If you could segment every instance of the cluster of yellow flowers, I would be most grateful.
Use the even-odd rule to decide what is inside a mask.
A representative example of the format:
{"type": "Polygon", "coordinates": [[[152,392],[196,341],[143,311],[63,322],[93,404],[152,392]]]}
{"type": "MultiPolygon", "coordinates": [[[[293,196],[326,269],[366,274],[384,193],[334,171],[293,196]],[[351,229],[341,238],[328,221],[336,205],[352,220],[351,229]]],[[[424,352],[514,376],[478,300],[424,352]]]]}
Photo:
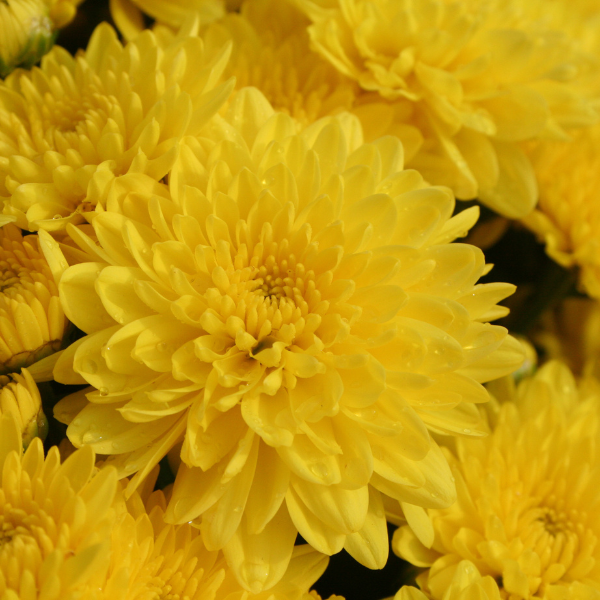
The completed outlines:
{"type": "Polygon", "coordinates": [[[105,21],[97,25],[85,49],[73,54],[53,42],[58,30],[75,16],[76,0],[0,0],[0,311],[0,600],[320,600],[313,587],[332,557],[344,550],[365,568],[382,569],[389,559],[388,523],[397,525],[390,547],[420,571],[414,585],[394,586],[395,600],[598,600],[600,596],[600,364],[600,306],[600,209],[595,207],[600,149],[600,33],[600,3],[589,0],[361,0],[110,0],[110,11],[120,33],[105,21]],[[544,241],[551,259],[578,271],[579,290],[591,298],[570,299],[543,314],[527,341],[490,322],[506,317],[515,285],[497,282],[476,243],[458,242],[477,225],[480,209],[475,199],[523,232],[527,227],[544,241]]]}

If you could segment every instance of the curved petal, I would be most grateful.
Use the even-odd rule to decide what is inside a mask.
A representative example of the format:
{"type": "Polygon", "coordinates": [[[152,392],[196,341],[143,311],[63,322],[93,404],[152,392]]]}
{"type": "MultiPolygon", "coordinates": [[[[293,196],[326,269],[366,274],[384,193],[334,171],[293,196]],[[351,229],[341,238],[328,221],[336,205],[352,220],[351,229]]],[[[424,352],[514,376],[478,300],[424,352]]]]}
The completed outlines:
{"type": "Polygon", "coordinates": [[[297,531],[289,516],[286,506],[282,505],[273,518],[260,534],[248,534],[244,518],[231,539],[222,550],[230,567],[234,572],[240,584],[246,589],[255,594],[271,588],[284,576],[293,552],[297,531]]]}
{"type": "Polygon", "coordinates": [[[315,516],[306,506],[291,486],[286,495],[286,505],[290,516],[296,528],[302,537],[312,546],[319,551],[329,555],[335,554],[343,548],[346,537],[346,535],[337,531],[330,527],[315,516]]]}
{"type": "Polygon", "coordinates": [[[364,525],[358,532],[348,535],[344,544],[344,549],[359,562],[370,569],[382,569],[387,562],[389,551],[389,543],[384,508],[380,492],[369,486],[369,504],[368,511],[364,525]]]}

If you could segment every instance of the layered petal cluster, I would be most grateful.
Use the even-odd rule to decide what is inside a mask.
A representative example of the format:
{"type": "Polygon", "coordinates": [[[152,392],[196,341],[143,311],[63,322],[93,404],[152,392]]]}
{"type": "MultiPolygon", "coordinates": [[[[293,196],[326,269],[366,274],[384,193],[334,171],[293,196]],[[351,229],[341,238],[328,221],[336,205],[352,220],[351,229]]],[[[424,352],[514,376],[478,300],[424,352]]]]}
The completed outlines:
{"type": "Polygon", "coordinates": [[[182,438],[182,461],[166,516],[173,524],[196,520],[208,549],[221,549],[240,580],[251,591],[270,587],[283,575],[298,531],[315,549],[330,555],[344,548],[371,569],[386,564],[388,545],[381,491],[400,501],[417,520],[424,507],[449,506],[456,495],[447,463],[428,431],[451,435],[480,435],[478,404],[489,398],[481,383],[510,372],[522,362],[521,346],[502,328],[486,322],[507,313],[495,304],[514,290],[509,284],[476,284],[489,269],[479,248],[451,242],[466,232],[478,217],[476,208],[452,217],[454,199],[450,190],[426,185],[418,172],[402,169],[402,146],[392,136],[364,145],[358,120],[348,114],[321,120],[307,128],[272,108],[257,90],[249,88],[236,94],[225,117],[216,116],[204,137],[188,138],[166,186],[138,174],[115,179],[107,196],[107,212],[95,215],[90,236],[71,225],[67,230],[79,249],[58,245],[43,231],[47,251],[63,269],[59,288],[66,315],[88,335],[64,350],[53,371],[56,381],[94,386],[64,399],[56,406],[55,417],[69,424],[68,435],[76,446],[87,445],[110,456],[124,477],[137,471],[129,490],[182,438]]]}
{"type": "Polygon", "coordinates": [[[520,147],[522,141],[538,139],[564,139],[569,128],[590,125],[597,118],[577,82],[589,64],[574,39],[559,30],[544,28],[542,20],[532,17],[526,3],[515,0],[459,0],[391,1],[383,0],[293,0],[313,20],[309,30],[314,49],[342,73],[356,81],[365,91],[377,94],[403,109],[411,125],[418,127],[424,138],[423,146],[410,164],[430,182],[450,186],[457,197],[463,199],[477,198],[498,212],[510,218],[522,217],[531,211],[537,199],[535,176],[530,163],[520,147]]]}
{"type": "MultiPolygon", "coordinates": [[[[460,600],[501,600],[502,596],[496,580],[489,576],[481,576],[475,565],[467,560],[463,560],[457,566],[450,579],[445,580],[442,585],[434,585],[433,588],[436,595],[426,587],[427,580],[424,581],[424,589],[420,590],[411,586],[403,586],[395,596],[393,600],[460,600]]],[[[421,576],[418,580],[424,580],[421,576]]]]}
{"type": "Polygon", "coordinates": [[[43,58],[41,67],[28,72],[19,70],[11,74],[0,86],[0,196],[4,202],[4,221],[15,220],[22,229],[62,230],[67,223],[84,222],[84,216],[103,200],[103,191],[110,179],[129,171],[142,172],[158,180],[167,174],[177,156],[179,140],[187,133],[197,133],[228,96],[232,83],[217,83],[227,59],[228,48],[206,58],[201,39],[180,37],[167,47],[160,48],[154,36],[149,30],[127,46],[122,46],[112,28],[105,23],[98,26],[91,38],[87,50],[74,57],[58,46],[43,58]]]}
{"type": "Polygon", "coordinates": [[[524,380],[501,406],[490,437],[478,440],[457,439],[457,457],[451,457],[451,466],[457,482],[458,500],[450,509],[430,510],[435,536],[431,550],[422,546],[406,526],[395,532],[393,546],[396,552],[418,566],[430,567],[423,577],[423,584],[435,598],[442,596],[464,560],[470,560],[482,575],[494,577],[499,583],[502,597],[519,598],[596,598],[600,593],[600,493],[597,483],[600,472],[599,438],[600,424],[600,386],[590,380],[578,388],[570,371],[561,363],[551,362],[538,371],[534,377],[524,380]]]}
{"type": "Polygon", "coordinates": [[[0,422],[0,596],[7,599],[74,600],[78,598],[94,599],[103,597],[100,593],[109,578],[108,568],[110,559],[110,529],[117,515],[114,499],[117,489],[117,477],[114,468],[106,469],[94,476],[94,452],[89,448],[80,449],[62,464],[56,447],[52,448],[45,459],[41,440],[35,437],[23,456],[21,434],[11,415],[2,415],[0,422]]]}
{"type": "Polygon", "coordinates": [[[208,48],[221,46],[229,40],[233,46],[232,56],[225,73],[235,76],[237,89],[252,86],[259,88],[276,110],[287,113],[307,125],[321,117],[348,110],[354,103],[357,87],[352,80],[339,73],[310,49],[307,28],[309,22],[304,15],[288,2],[273,2],[269,0],[259,0],[243,4],[241,12],[229,14],[203,31],[202,36],[208,48]]]}
{"type": "Polygon", "coordinates": [[[23,447],[26,449],[35,437],[39,437],[44,440],[48,431],[48,422],[42,408],[41,397],[37,385],[25,367],[20,374],[13,374],[0,376],[0,416],[4,414],[11,414],[14,419],[21,434],[23,447]]]}
{"type": "Polygon", "coordinates": [[[24,239],[19,229],[10,223],[0,230],[0,375],[16,371],[22,367],[28,366],[59,349],[65,331],[66,321],[62,307],[58,297],[58,290],[50,268],[44,257],[39,251],[36,236],[26,236],[24,239]]]}
{"type": "Polygon", "coordinates": [[[0,77],[5,77],[17,67],[31,68],[52,47],[58,29],[67,24],[75,16],[76,6],[83,0],[6,0],[0,4],[0,77]]]}
{"type": "MultiPolygon", "coordinates": [[[[95,453],[88,447],[75,451],[62,465],[57,447],[52,447],[45,458],[40,438],[35,438],[24,454],[17,423],[10,414],[0,415],[0,590],[1,598],[31,600],[153,600],[159,598],[184,598],[191,600],[250,598],[234,578],[221,553],[208,551],[202,541],[199,531],[189,524],[178,526],[166,525],[163,518],[165,501],[161,491],[152,494],[145,507],[137,493],[125,504],[114,468],[94,469],[95,453]]],[[[305,545],[296,547],[286,573],[277,586],[268,593],[249,596],[258,600],[300,600],[319,599],[308,590],[326,568],[327,558],[305,545]]]]}
{"type": "MultiPolygon", "coordinates": [[[[144,505],[137,494],[128,502],[127,510],[112,535],[113,571],[128,569],[129,584],[115,591],[114,600],[148,600],[158,598],[184,598],[188,600],[230,600],[234,598],[258,600],[321,600],[315,592],[309,592],[310,588],[326,569],[328,558],[305,545],[295,547],[288,569],[279,583],[269,591],[252,594],[244,590],[236,580],[222,553],[208,550],[203,542],[200,531],[188,523],[176,526],[166,524],[164,520],[166,500],[161,490],[152,494],[144,505]]],[[[344,600],[338,596],[333,596],[328,600],[344,600]]]]}
{"type": "Polygon", "coordinates": [[[579,281],[582,287],[591,297],[600,298],[600,210],[597,199],[600,188],[600,159],[598,151],[600,143],[600,125],[576,133],[569,142],[542,143],[532,151],[532,159],[539,183],[540,194],[538,205],[535,211],[523,219],[523,223],[538,235],[545,244],[548,255],[564,267],[580,267],[579,281]]]}

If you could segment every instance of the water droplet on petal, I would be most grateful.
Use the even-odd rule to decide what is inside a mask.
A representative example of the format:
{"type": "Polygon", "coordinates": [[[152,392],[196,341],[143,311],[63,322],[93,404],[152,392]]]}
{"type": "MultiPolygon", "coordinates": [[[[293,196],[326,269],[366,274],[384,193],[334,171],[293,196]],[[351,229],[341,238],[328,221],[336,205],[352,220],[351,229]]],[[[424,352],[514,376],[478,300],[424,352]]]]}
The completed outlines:
{"type": "Polygon", "coordinates": [[[95,374],[96,373],[98,369],[98,365],[97,364],[94,360],[90,359],[85,359],[82,364],[82,368],[83,372],[91,374],[95,374]]]}
{"type": "Polygon", "coordinates": [[[62,215],[59,214],[55,214],[53,217],[54,220],[57,220],[63,218],[62,215]]]}
{"type": "Polygon", "coordinates": [[[310,471],[318,478],[322,480],[326,478],[328,474],[328,470],[326,466],[322,463],[316,463],[310,466],[310,471]]]}
{"type": "Polygon", "coordinates": [[[108,388],[104,387],[101,387],[99,390],[100,395],[103,396],[107,396],[109,392],[108,388]]]}

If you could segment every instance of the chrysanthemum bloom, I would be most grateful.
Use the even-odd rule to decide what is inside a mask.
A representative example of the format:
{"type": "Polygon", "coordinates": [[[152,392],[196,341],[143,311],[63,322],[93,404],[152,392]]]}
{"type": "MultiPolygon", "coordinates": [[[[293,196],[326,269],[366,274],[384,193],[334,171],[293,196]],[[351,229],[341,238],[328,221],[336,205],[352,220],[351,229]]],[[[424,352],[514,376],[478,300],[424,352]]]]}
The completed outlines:
{"type": "Polygon", "coordinates": [[[75,16],[76,6],[83,0],[4,0],[0,5],[0,77],[5,77],[18,66],[29,68],[39,60],[52,46],[58,29],[67,24],[75,16]]]}
{"type": "Polygon", "coordinates": [[[458,501],[450,509],[430,510],[436,539],[431,550],[423,547],[407,527],[401,528],[395,533],[393,547],[400,555],[418,566],[430,567],[425,584],[436,598],[440,598],[462,559],[471,560],[482,575],[491,575],[501,584],[501,596],[512,598],[597,598],[600,593],[600,492],[598,485],[600,474],[600,386],[582,386],[579,390],[569,370],[562,363],[552,362],[544,367],[532,378],[524,381],[510,399],[502,404],[491,434],[487,439],[457,439],[458,458],[451,458],[451,466],[457,483],[458,501]]]}
{"type": "MultiPolygon", "coordinates": [[[[480,249],[450,242],[470,228],[478,213],[470,210],[452,218],[454,199],[449,189],[428,187],[416,171],[402,171],[402,146],[392,137],[362,146],[359,122],[350,115],[321,120],[300,132],[294,119],[274,111],[256,89],[237,93],[225,118],[215,117],[209,137],[188,140],[169,178],[170,188],[138,175],[116,179],[107,199],[108,210],[91,221],[99,244],[72,226],[67,230],[90,260],[64,269],[59,287],[66,314],[88,335],[65,350],[53,371],[57,382],[88,383],[94,387],[66,398],[56,406],[56,418],[69,424],[68,435],[76,446],[88,444],[101,454],[111,454],[122,475],[136,473],[129,490],[183,436],[182,460],[166,518],[176,524],[196,519],[208,549],[222,549],[239,579],[252,591],[272,586],[282,576],[298,531],[314,548],[329,555],[344,549],[371,568],[384,566],[389,546],[380,491],[404,502],[417,521],[421,506],[447,506],[455,499],[454,485],[442,454],[427,432],[478,434],[479,413],[475,404],[489,398],[480,383],[511,371],[523,360],[519,344],[502,328],[485,322],[507,312],[495,304],[514,290],[507,284],[476,285],[478,278],[489,270],[480,249]]],[[[47,233],[43,245],[55,264],[68,266],[47,233]]]]}
{"type": "MultiPolygon", "coordinates": [[[[111,600],[148,600],[158,598],[184,598],[188,600],[229,600],[236,598],[259,600],[321,600],[315,592],[309,593],[310,588],[326,569],[328,558],[306,545],[296,546],[284,576],[275,587],[265,592],[249,595],[236,580],[222,553],[208,550],[202,540],[200,531],[188,523],[176,526],[166,524],[164,520],[166,505],[165,496],[161,490],[152,494],[144,506],[136,493],[128,503],[128,512],[124,514],[113,534],[112,543],[114,570],[127,568],[129,573],[129,586],[123,586],[111,600]]],[[[337,596],[332,596],[329,600],[344,600],[337,596]]],[[[278,561],[278,556],[271,556],[274,562],[278,561]]]]}
{"type": "MultiPolygon", "coordinates": [[[[233,49],[225,74],[236,78],[236,89],[252,86],[260,89],[275,109],[287,113],[307,126],[321,117],[338,114],[346,110],[360,117],[366,141],[371,141],[383,135],[395,135],[402,141],[406,160],[412,159],[423,140],[418,128],[407,123],[407,114],[405,108],[390,103],[376,94],[363,93],[355,81],[341,73],[311,49],[307,29],[310,22],[298,9],[288,2],[274,2],[270,0],[254,0],[242,4],[240,13],[230,13],[201,30],[200,34],[209,50],[231,41],[233,49]]],[[[170,40],[174,34],[159,25],[155,30],[160,39],[170,40]]],[[[120,29],[128,30],[126,22],[120,29]]]]}
{"type": "Polygon", "coordinates": [[[64,333],[66,322],[63,310],[58,297],[58,290],[49,266],[44,257],[38,250],[37,236],[23,236],[15,225],[10,224],[0,229],[0,375],[15,371],[59,350],[64,333]]]}
{"type": "Polygon", "coordinates": [[[600,207],[597,200],[600,192],[600,125],[580,132],[569,142],[542,143],[532,153],[532,159],[539,182],[540,194],[538,206],[523,222],[545,242],[547,252],[556,262],[565,267],[580,267],[580,284],[590,296],[600,299],[600,207]]]}
{"type": "Polygon", "coordinates": [[[129,170],[146,173],[157,180],[165,176],[176,158],[179,140],[185,133],[197,133],[228,96],[232,83],[217,84],[229,53],[226,47],[209,60],[204,57],[202,41],[197,38],[178,38],[167,48],[159,48],[154,35],[149,30],[123,48],[110,25],[100,24],[92,36],[87,49],[73,58],[63,48],[55,47],[43,60],[40,68],[12,73],[0,88],[0,195],[5,201],[4,220],[16,219],[18,225],[25,229],[61,230],[68,222],[77,223],[103,199],[103,191],[110,179],[129,170]]]}
{"type": "Polygon", "coordinates": [[[37,385],[27,370],[23,368],[21,374],[4,375],[0,376],[0,415],[9,413],[13,416],[22,435],[22,442],[25,450],[36,436],[44,440],[48,430],[48,422],[42,409],[41,398],[37,385]]]}
{"type": "MultiPolygon", "coordinates": [[[[394,597],[395,600],[501,600],[502,596],[496,580],[489,576],[482,577],[474,564],[464,559],[456,566],[450,579],[445,580],[441,585],[433,586],[437,595],[433,594],[426,586],[426,578],[424,582],[425,586],[422,590],[409,586],[403,586],[394,597]]],[[[423,577],[419,576],[416,581],[422,581],[423,577]]]]}
{"type": "Polygon", "coordinates": [[[0,420],[0,597],[8,599],[73,600],[77,598],[98,598],[97,592],[107,581],[107,569],[110,557],[110,531],[115,519],[114,499],[117,488],[116,470],[109,468],[92,477],[94,469],[94,452],[89,448],[80,449],[61,465],[57,448],[53,446],[45,459],[41,440],[35,437],[23,456],[21,435],[11,415],[3,415],[0,420]]]}
{"type": "Polygon", "coordinates": [[[384,0],[293,0],[314,22],[309,28],[313,48],[341,72],[356,81],[367,92],[377,94],[402,108],[410,124],[418,127],[424,138],[423,146],[408,166],[418,169],[429,182],[450,186],[459,199],[477,198],[498,212],[510,218],[522,217],[534,207],[537,197],[535,177],[531,166],[518,143],[541,138],[566,139],[565,129],[592,124],[595,119],[593,111],[576,85],[580,70],[586,65],[572,39],[559,31],[542,29],[538,20],[531,19],[519,0],[459,0],[388,1],[384,0]]]}

